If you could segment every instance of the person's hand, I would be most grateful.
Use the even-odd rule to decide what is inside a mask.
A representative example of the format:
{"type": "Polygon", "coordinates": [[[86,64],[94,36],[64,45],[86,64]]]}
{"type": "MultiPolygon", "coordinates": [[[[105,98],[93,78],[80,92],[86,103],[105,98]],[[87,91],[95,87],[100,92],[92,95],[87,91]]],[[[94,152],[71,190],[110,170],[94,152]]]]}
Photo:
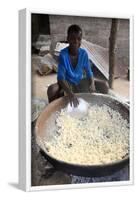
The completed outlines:
{"type": "Polygon", "coordinates": [[[71,92],[70,94],[69,92],[69,96],[68,94],[70,105],[73,106],[73,104],[75,108],[76,107],[80,104],[79,103],[78,99],[75,94],[71,92]]]}
{"type": "Polygon", "coordinates": [[[92,82],[89,87],[89,91],[92,93],[96,91],[95,86],[94,82],[93,84],[92,82]]]}

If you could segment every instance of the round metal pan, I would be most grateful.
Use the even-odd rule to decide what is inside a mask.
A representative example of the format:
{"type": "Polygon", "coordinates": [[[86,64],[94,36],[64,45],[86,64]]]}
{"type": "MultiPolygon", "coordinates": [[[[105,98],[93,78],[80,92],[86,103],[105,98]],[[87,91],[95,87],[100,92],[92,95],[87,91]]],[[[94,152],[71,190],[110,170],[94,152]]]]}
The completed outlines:
{"type": "MultiPolygon", "coordinates": [[[[119,170],[129,163],[129,155],[125,156],[123,159],[116,161],[112,163],[95,165],[84,165],[68,163],[57,159],[55,157],[51,156],[49,152],[48,152],[40,145],[42,155],[58,169],[68,173],[80,176],[96,177],[110,175],[115,172],[119,170]]],[[[46,131],[47,126],[47,122],[51,123],[51,130],[55,123],[55,118],[56,120],[55,111],[59,111],[67,105],[68,101],[67,97],[62,97],[50,103],[43,111],[37,120],[35,128],[36,140],[40,138],[42,142],[43,137],[48,139],[52,137],[52,131],[51,131],[49,136],[49,131],[46,131]]],[[[129,122],[129,110],[128,106],[120,102],[116,99],[115,98],[108,95],[100,94],[96,93],[96,94],[83,93],[81,94],[77,94],[78,97],[82,98],[93,105],[95,105],[102,106],[103,104],[107,105],[114,110],[118,111],[122,116],[125,119],[129,122]]]]}

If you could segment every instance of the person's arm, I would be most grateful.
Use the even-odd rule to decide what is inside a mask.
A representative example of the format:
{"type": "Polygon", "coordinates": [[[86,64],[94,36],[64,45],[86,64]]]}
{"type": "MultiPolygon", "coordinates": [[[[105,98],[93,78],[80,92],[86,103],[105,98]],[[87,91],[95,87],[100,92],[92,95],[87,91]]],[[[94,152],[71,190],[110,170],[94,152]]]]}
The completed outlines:
{"type": "Polygon", "coordinates": [[[94,79],[95,78],[91,77],[87,80],[89,80],[89,91],[92,93],[96,91],[94,79]]]}
{"type": "Polygon", "coordinates": [[[77,98],[76,96],[71,90],[69,86],[65,80],[66,80],[66,71],[65,67],[64,60],[61,54],[60,53],[59,62],[57,76],[57,78],[58,82],[61,87],[66,93],[68,95],[69,101],[72,107],[73,104],[75,108],[76,107],[77,107],[79,103],[77,98]]]}
{"type": "Polygon", "coordinates": [[[79,103],[79,102],[76,96],[71,90],[65,80],[58,80],[58,82],[61,87],[66,93],[68,96],[71,107],[73,104],[75,108],[76,107],[77,107],[79,103]]]}

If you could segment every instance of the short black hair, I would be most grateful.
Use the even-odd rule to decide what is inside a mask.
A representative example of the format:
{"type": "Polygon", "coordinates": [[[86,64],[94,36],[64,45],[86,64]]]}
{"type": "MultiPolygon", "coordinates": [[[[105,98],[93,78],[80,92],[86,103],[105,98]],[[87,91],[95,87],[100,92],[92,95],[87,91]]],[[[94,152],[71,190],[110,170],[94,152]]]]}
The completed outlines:
{"type": "Polygon", "coordinates": [[[67,31],[67,35],[71,34],[72,33],[77,33],[81,32],[81,36],[82,34],[82,29],[80,28],[81,27],[75,24],[74,24],[70,26],[69,26],[67,31]]]}

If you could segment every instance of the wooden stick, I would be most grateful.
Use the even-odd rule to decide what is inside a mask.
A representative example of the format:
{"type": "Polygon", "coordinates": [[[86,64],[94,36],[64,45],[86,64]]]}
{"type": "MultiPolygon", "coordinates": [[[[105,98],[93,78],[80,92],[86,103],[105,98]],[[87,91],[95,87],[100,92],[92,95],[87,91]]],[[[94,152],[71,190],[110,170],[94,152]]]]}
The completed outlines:
{"type": "Polygon", "coordinates": [[[115,61],[116,45],[117,32],[118,26],[118,19],[112,19],[111,29],[110,33],[109,42],[109,84],[110,88],[113,88],[114,74],[115,65],[115,61]]]}

